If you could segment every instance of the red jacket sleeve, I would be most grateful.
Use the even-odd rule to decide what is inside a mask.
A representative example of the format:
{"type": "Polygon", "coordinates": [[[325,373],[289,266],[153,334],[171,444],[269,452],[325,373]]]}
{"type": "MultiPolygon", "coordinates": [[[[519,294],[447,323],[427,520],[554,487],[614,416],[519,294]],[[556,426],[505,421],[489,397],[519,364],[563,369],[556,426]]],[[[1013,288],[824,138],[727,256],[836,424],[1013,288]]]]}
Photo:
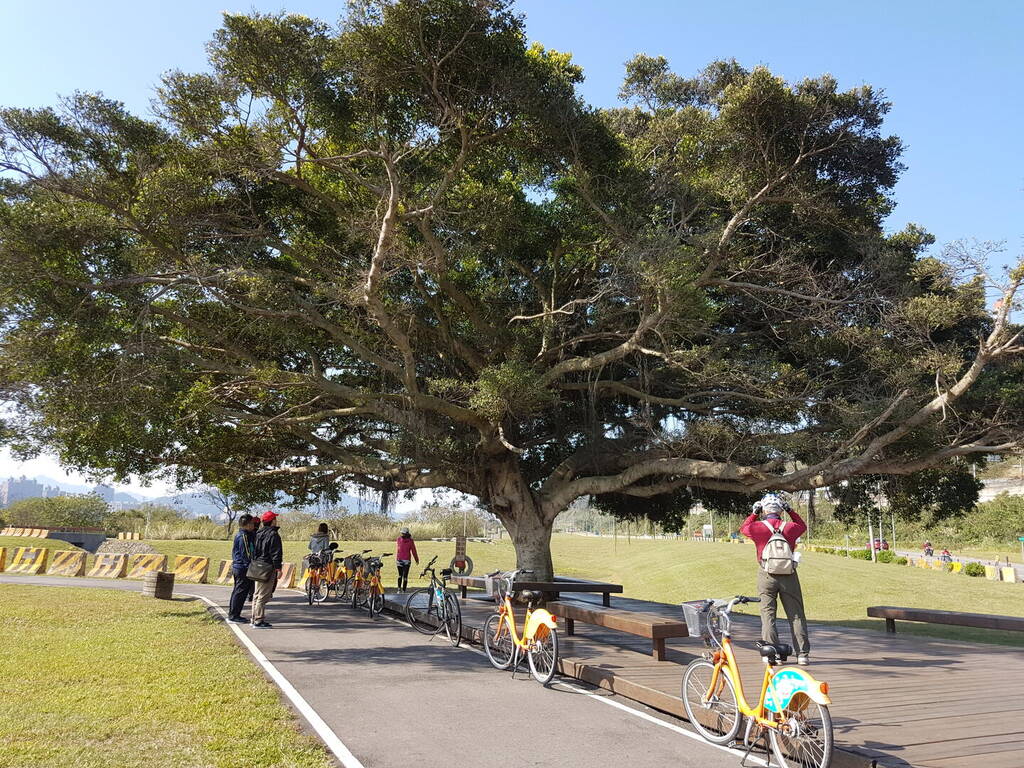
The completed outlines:
{"type": "Polygon", "coordinates": [[[413,557],[417,564],[419,564],[419,560],[417,551],[415,541],[411,541],[411,553],[413,557]]]}
{"type": "Polygon", "coordinates": [[[795,510],[790,509],[789,514],[791,518],[791,522],[786,525],[785,535],[791,536],[793,540],[803,535],[807,530],[807,525],[795,510]]]}
{"type": "Polygon", "coordinates": [[[740,528],[740,533],[748,538],[753,539],[752,528],[754,524],[758,521],[758,513],[751,513],[740,528]]]}

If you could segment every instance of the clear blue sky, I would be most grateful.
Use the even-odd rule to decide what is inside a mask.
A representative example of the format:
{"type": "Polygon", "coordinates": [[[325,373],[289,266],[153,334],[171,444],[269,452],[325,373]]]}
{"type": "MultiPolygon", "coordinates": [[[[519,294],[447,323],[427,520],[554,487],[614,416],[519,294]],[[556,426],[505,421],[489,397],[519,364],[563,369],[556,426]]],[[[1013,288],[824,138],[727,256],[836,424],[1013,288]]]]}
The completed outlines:
{"type": "MultiPolygon", "coordinates": [[[[1024,156],[1020,146],[1024,118],[1024,4],[1013,0],[979,0],[969,3],[946,0],[839,3],[797,1],[709,3],[686,0],[520,0],[529,35],[549,47],[571,52],[587,74],[583,90],[591,104],[613,106],[626,60],[638,52],[665,55],[678,73],[692,74],[714,58],[734,57],[747,67],[764,64],[791,81],[828,72],[850,87],[865,83],[884,89],[894,104],[886,129],[905,140],[907,170],[896,191],[899,204],[888,225],[895,230],[910,220],[924,225],[943,243],[960,238],[1007,241],[1006,261],[1024,251],[1024,156]]],[[[75,90],[99,90],[143,112],[161,73],[169,69],[199,70],[205,66],[204,44],[218,25],[221,11],[286,10],[335,21],[344,3],[315,0],[260,2],[229,0],[102,0],[94,4],[73,0],[0,1],[0,27],[5,33],[0,53],[0,105],[39,107],[75,90]]]]}

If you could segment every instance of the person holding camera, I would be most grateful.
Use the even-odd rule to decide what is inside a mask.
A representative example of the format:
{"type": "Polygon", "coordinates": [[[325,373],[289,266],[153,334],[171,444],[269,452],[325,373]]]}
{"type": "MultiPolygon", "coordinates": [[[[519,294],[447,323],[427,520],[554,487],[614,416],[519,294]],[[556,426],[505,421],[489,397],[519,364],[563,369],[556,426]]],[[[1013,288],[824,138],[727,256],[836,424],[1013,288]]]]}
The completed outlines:
{"type": "Polygon", "coordinates": [[[797,572],[798,557],[795,553],[798,538],[806,532],[807,526],[798,514],[777,494],[769,493],[754,505],[753,511],[741,528],[741,533],[755,543],[757,560],[759,564],[758,591],[761,599],[762,641],[773,645],[779,643],[777,625],[777,603],[780,598],[790,625],[799,665],[805,666],[809,664],[810,645],[800,581],[797,572]],[[789,514],[790,522],[783,521],[783,514],[789,514]]]}

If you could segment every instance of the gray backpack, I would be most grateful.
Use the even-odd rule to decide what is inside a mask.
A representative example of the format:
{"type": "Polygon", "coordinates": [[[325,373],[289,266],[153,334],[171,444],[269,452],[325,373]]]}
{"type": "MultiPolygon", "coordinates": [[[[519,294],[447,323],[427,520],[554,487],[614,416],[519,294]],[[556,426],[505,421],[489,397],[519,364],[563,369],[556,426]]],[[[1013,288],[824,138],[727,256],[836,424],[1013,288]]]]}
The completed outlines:
{"type": "Polygon", "coordinates": [[[792,548],[782,532],[782,527],[777,529],[766,521],[761,521],[772,531],[772,535],[762,550],[761,564],[766,573],[773,575],[789,575],[795,573],[796,565],[792,548]]]}

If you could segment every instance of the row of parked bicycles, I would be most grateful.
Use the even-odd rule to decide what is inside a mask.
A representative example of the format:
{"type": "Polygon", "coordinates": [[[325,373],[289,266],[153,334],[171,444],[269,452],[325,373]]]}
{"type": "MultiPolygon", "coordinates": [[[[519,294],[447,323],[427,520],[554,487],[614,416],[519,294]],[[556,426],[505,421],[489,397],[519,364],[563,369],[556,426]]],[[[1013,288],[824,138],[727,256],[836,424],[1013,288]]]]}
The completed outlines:
{"type": "MultiPolygon", "coordinates": [[[[699,601],[682,605],[688,627],[698,629],[707,650],[687,666],[682,677],[682,701],[689,720],[703,737],[714,744],[746,746],[745,759],[762,740],[781,768],[829,768],[833,749],[833,732],[827,683],[817,681],[803,668],[784,665],[793,651],[787,644],[756,644],[765,665],[757,700],[745,699],[739,665],[733,649],[730,614],[735,606],[759,602],[759,598],[739,596],[731,599],[699,601]]],[[[483,625],[482,643],[492,666],[515,673],[525,658],[532,677],[545,686],[552,681],[558,669],[559,645],[556,617],[539,604],[543,593],[513,588],[517,578],[533,572],[521,569],[487,575],[497,607],[483,625]],[[527,606],[517,619],[515,603],[527,606]]],[[[371,556],[371,549],[341,557],[335,543],[330,550],[308,558],[307,598],[311,604],[322,602],[332,594],[340,601],[350,601],[353,608],[366,608],[372,618],[383,610],[384,590],[380,576],[384,559],[393,553],[371,556]]],[[[444,635],[453,646],[459,646],[462,634],[462,610],[458,595],[447,587],[453,569],[435,570],[436,555],[419,574],[430,583],[406,595],[405,618],[414,629],[429,636],[444,635]]]]}
{"type": "Polygon", "coordinates": [[[371,555],[372,550],[365,550],[342,557],[336,543],[331,543],[329,549],[308,555],[306,559],[305,591],[309,604],[321,603],[332,597],[340,602],[349,602],[354,609],[365,608],[373,618],[383,610],[385,590],[380,576],[385,557],[390,557],[394,553],[385,553],[378,556],[371,555]]]}

